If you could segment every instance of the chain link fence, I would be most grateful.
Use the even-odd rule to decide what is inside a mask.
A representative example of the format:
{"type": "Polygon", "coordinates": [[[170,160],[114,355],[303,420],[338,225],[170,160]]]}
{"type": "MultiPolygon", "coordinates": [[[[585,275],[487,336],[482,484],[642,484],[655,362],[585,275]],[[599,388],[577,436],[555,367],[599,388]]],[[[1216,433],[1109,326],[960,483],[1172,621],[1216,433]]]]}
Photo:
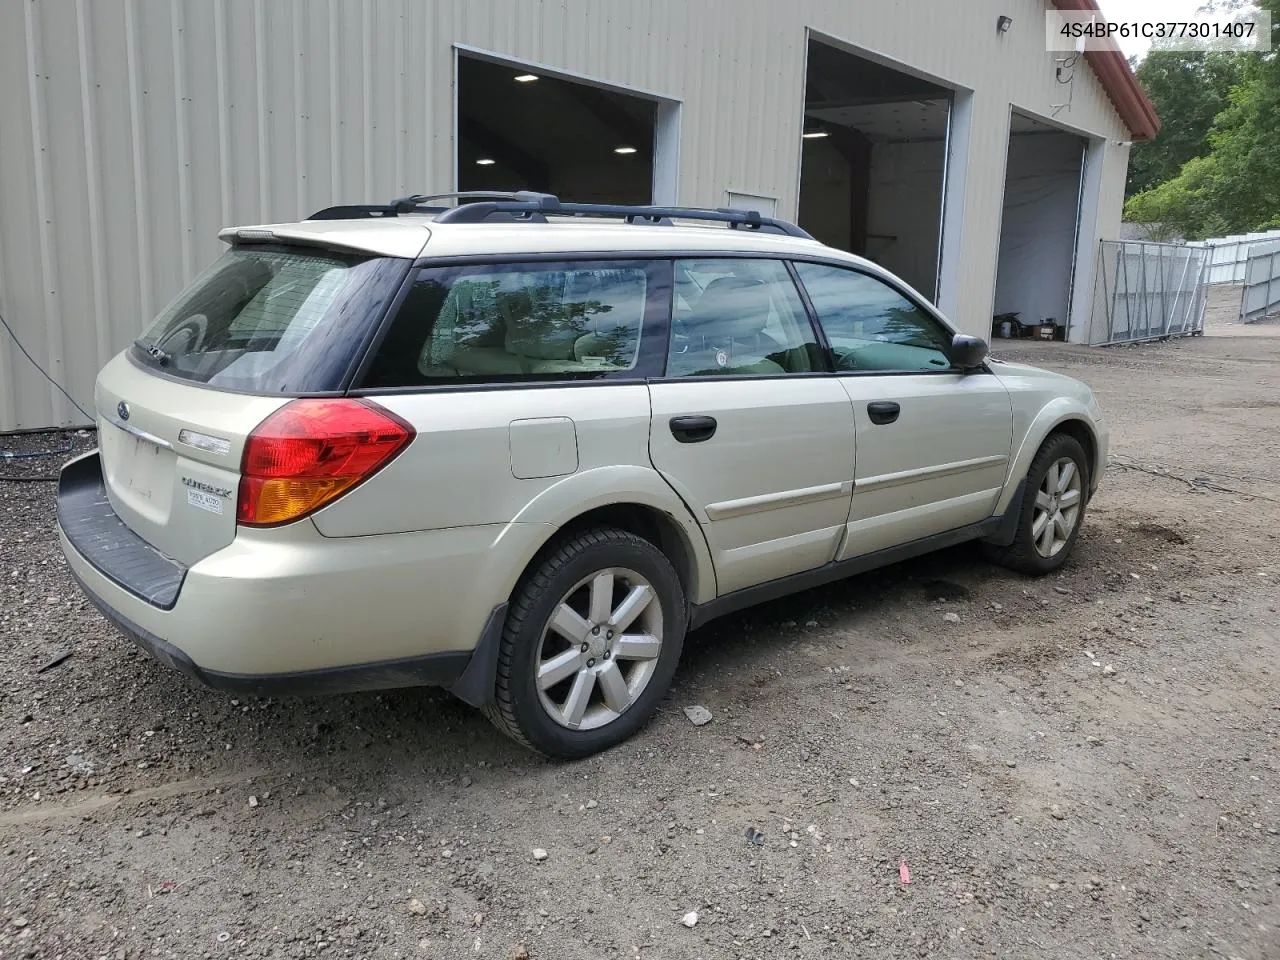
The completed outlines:
{"type": "Polygon", "coordinates": [[[1139,241],[1101,241],[1094,318],[1090,339],[1090,344],[1101,345],[1195,335],[1203,333],[1206,294],[1204,282],[1211,251],[1203,247],[1139,241]]]}

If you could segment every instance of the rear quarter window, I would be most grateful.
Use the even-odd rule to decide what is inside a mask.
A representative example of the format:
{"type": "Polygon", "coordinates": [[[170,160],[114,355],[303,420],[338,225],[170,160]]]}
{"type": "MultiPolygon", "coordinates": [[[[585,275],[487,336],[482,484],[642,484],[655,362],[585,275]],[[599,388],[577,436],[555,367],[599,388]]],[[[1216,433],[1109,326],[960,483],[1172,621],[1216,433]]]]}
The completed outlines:
{"type": "Polygon", "coordinates": [[[353,255],[302,248],[236,247],[226,253],[174,300],[135,344],[133,358],[171,377],[222,389],[271,394],[338,391],[409,266],[407,261],[353,255]]]}
{"type": "Polygon", "coordinates": [[[641,377],[659,374],[665,350],[666,321],[670,300],[670,263],[658,261],[627,260],[487,264],[421,268],[370,361],[362,387],[385,388],[491,382],[559,381],[641,377]]]}

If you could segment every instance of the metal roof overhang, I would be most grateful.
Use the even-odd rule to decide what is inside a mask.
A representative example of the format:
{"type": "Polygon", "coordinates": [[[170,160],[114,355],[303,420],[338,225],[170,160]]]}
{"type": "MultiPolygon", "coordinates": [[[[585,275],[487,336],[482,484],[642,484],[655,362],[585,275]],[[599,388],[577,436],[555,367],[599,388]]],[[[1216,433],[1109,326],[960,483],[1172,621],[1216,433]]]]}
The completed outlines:
{"type": "MultiPolygon", "coordinates": [[[[1113,40],[1106,39],[1107,50],[1086,50],[1085,56],[1135,142],[1153,140],[1161,128],[1161,122],[1152,103],[1136,78],[1127,60],[1113,40]]],[[[1101,14],[1098,0],[1053,0],[1054,6],[1061,11],[1095,12],[1101,14]]]]}

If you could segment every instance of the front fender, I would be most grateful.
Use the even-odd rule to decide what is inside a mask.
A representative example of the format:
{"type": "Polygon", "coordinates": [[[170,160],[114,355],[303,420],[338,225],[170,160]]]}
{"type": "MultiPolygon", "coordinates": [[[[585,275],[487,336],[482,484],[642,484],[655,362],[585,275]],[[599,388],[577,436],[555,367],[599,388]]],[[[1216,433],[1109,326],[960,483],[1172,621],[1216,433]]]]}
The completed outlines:
{"type": "MultiPolygon", "coordinates": [[[[710,552],[703,532],[686,505],[659,474],[650,468],[631,463],[594,468],[567,476],[548,487],[525,506],[513,520],[513,524],[542,524],[554,533],[585,513],[604,507],[632,504],[653,509],[669,517],[679,531],[694,564],[695,582],[688,601],[695,603],[707,602],[716,596],[716,582],[710,552]]],[[[543,544],[539,544],[528,555],[515,557],[518,566],[511,580],[512,586],[543,544]]]]}
{"type": "Polygon", "coordinates": [[[1072,397],[1058,397],[1045,404],[1022,432],[1021,442],[1011,462],[1004,489],[993,513],[998,516],[1003,514],[1011,504],[1020,483],[1026,476],[1032,462],[1044,441],[1060,425],[1069,421],[1078,421],[1086,427],[1093,438],[1097,462],[1091,478],[1091,489],[1095,488],[1105,461],[1106,449],[1099,427],[1086,405],[1072,397]]]}

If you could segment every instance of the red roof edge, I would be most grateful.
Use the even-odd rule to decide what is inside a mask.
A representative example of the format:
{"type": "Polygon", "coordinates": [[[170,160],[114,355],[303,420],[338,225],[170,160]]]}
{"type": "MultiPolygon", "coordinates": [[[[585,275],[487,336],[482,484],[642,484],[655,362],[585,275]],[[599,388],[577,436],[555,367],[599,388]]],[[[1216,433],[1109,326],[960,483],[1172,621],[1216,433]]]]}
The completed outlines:
{"type": "MultiPolygon", "coordinates": [[[[1108,49],[1086,51],[1085,56],[1135,142],[1152,140],[1160,130],[1161,123],[1153,105],[1135,76],[1126,59],[1113,40],[1106,40],[1108,49]]],[[[1101,12],[1097,0],[1052,0],[1059,10],[1068,11],[1101,12]]]]}

